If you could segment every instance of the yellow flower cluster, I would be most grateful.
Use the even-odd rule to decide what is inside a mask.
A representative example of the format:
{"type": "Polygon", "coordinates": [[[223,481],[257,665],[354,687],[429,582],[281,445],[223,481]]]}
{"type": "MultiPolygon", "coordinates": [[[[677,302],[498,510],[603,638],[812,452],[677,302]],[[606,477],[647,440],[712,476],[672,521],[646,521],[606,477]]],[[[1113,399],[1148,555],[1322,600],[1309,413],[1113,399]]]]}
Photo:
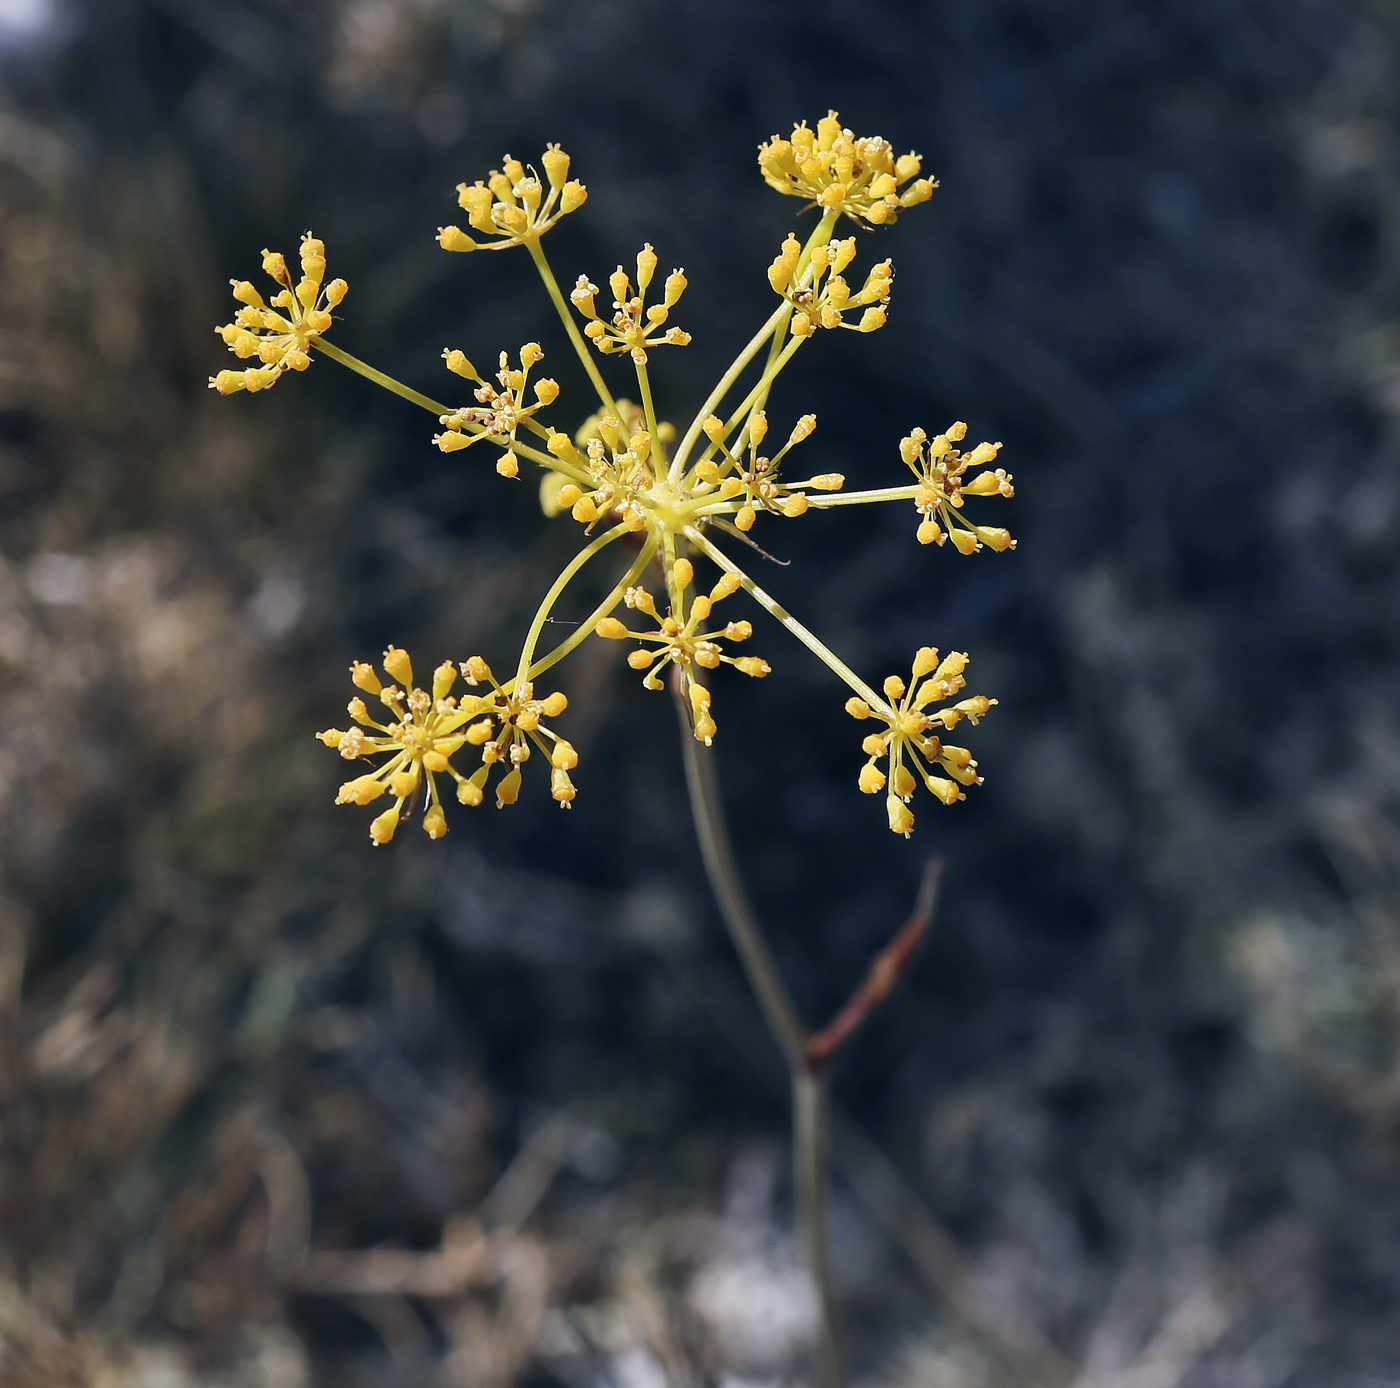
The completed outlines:
{"type": "Polygon", "coordinates": [[[892,262],[888,259],[873,266],[861,290],[854,294],[842,274],[857,252],[855,237],[814,248],[809,259],[811,270],[810,282],[799,283],[797,278],[803,247],[790,232],[768,272],[770,286],[795,306],[789,330],[795,336],[810,336],[818,326],[829,329],[841,327],[862,332],[871,332],[884,325],[893,273],[892,262]],[[844,313],[862,306],[865,310],[856,324],[844,322],[844,313]]]}
{"type": "Polygon", "coordinates": [[[672,309],[683,294],[688,282],[682,270],[674,270],[664,282],[662,302],[646,307],[645,298],[659,260],[648,242],[636,257],[636,294],[629,277],[620,264],[609,278],[615,312],[609,321],[598,317],[594,301],[600,290],[583,275],[579,276],[569,299],[586,322],[584,334],[603,355],[629,351],[635,365],[642,366],[648,361],[646,348],[661,345],[688,345],[691,336],[678,327],[663,328],[672,309]]]}
{"type": "Polygon", "coordinates": [[[323,242],[307,234],[300,245],[302,276],[294,287],[283,253],[263,250],[263,270],[281,287],[269,305],[249,281],[231,281],[234,298],[242,305],[232,322],[215,329],[233,353],[243,361],[256,356],[263,365],[242,371],[222,370],[208,384],[222,394],[265,389],[275,383],[286,369],[304,371],[310,364],[308,348],[332,323],[331,311],[345,298],[348,287],[344,279],[336,279],[322,287],[326,265],[323,242]]]}
{"type": "Polygon", "coordinates": [[[531,368],[544,358],[544,354],[538,343],[530,342],[520,348],[518,370],[509,366],[507,352],[500,353],[496,387],[481,377],[461,350],[449,349],[442,353],[448,369],[460,376],[479,383],[473,397],[479,402],[477,407],[463,407],[438,419],[446,431],[432,440],[444,452],[458,451],[484,439],[506,450],[495,464],[497,472],[512,479],[518,475],[518,460],[515,451],[518,428],[558,397],[558,382],[548,378],[537,380],[533,385],[534,403],[525,405],[525,388],[531,368]]]}
{"type": "Polygon", "coordinates": [[[861,744],[869,759],[859,775],[859,788],[870,795],[888,787],[887,807],[890,830],[908,837],[915,818],[907,806],[919,778],[942,803],[951,804],[962,798],[961,786],[980,783],[976,763],[967,749],[944,744],[931,730],[937,726],[948,732],[965,717],[973,724],[997,701],[980,695],[967,698],[949,707],[926,713],[928,705],[949,700],[965,686],[966,653],[951,652],[941,660],[937,649],[924,647],[915,654],[910,684],[897,675],[888,676],[882,687],[889,704],[882,706],[854,696],[845,706],[851,717],[862,720],[873,717],[886,723],[884,731],[868,735],[861,744]],[[928,766],[939,765],[952,779],[934,776],[928,766]],[[888,765],[888,774],[878,769],[881,759],[888,765]]]}
{"type": "Polygon", "coordinates": [[[573,746],[544,725],[543,718],[555,718],[567,708],[567,697],[557,692],[536,700],[527,682],[518,693],[500,687],[480,656],[461,663],[461,674],[469,685],[490,682],[492,694],[455,698],[449,693],[459,673],[449,660],[435,669],[430,692],[413,686],[411,659],[403,649],[389,647],[381,663],[393,683],[384,686],[370,664],[357,662],[351,666],[352,683],[385,706],[387,721],[377,722],[361,698],[353,698],[347,708],[356,727],[323,731],[317,737],[348,760],[381,755],[387,758],[376,770],[342,784],[336,803],[368,804],[388,793],[395,803],[373,820],[369,833],[376,846],[392,840],[407,803],[410,815],[420,786],[424,788],[423,828],[434,840],[448,831],[435,777],[446,774],[455,780],[457,800],[468,806],[480,805],[492,766],[499,764],[508,768],[496,785],[498,807],[516,802],[523,765],[536,745],[550,763],[552,797],[566,808],[576,793],[567,772],[578,763],[573,746]],[[463,776],[449,760],[466,745],[481,748],[482,765],[469,776],[463,776]]]}
{"type": "Polygon", "coordinates": [[[552,456],[587,473],[588,484],[565,481],[556,494],[557,507],[569,510],[574,519],[590,528],[601,516],[615,514],[635,533],[646,529],[647,510],[641,499],[655,484],[652,436],[634,409],[627,423],[612,413],[602,413],[580,432],[586,453],[580,454],[574,442],[561,432],[551,434],[546,444],[552,456]]]}
{"type": "Polygon", "coordinates": [[[492,170],[485,182],[458,185],[458,203],[467,212],[469,227],[488,240],[478,241],[455,225],[439,228],[438,241],[444,250],[466,252],[478,249],[497,250],[539,238],[563,216],[572,213],[588,199],[585,185],[568,178],[570,157],[555,144],[550,144],[541,158],[548,187],[547,193],[538,175],[507,154],[502,171],[492,170]]]}
{"type": "Polygon", "coordinates": [[[481,748],[482,766],[459,786],[458,797],[464,804],[480,805],[491,768],[499,764],[508,768],[495,784],[497,808],[516,802],[521,784],[521,766],[530,759],[532,746],[543,755],[551,767],[551,796],[561,807],[568,808],[577,793],[567,772],[577,765],[578,757],[573,745],[545,725],[544,718],[556,718],[567,709],[567,696],[557,691],[538,699],[529,680],[501,686],[482,657],[474,656],[459,667],[468,685],[490,684],[493,692],[472,702],[472,717],[478,719],[465,729],[465,742],[481,748]]]}
{"type": "MultiPolygon", "coordinates": [[[[628,655],[628,663],[634,670],[646,670],[643,686],[656,691],[663,687],[659,672],[668,664],[676,665],[690,703],[695,736],[709,744],[717,729],[709,710],[710,693],[695,675],[695,667],[713,670],[723,663],[732,665],[746,675],[760,679],[772,669],[761,657],[733,657],[723,654],[719,641],[742,642],[752,635],[752,625],[746,620],[728,623],[723,627],[708,631],[697,630],[711,616],[714,605],[738,591],[742,581],[732,573],[724,573],[708,594],[691,597],[688,610],[677,617],[674,605],[662,619],[652,596],[645,588],[633,587],[625,594],[625,606],[650,616],[658,622],[656,630],[636,632],[614,617],[601,618],[595,629],[599,636],[615,640],[634,639],[648,643],[655,649],[639,648],[628,655]]],[[[671,571],[677,590],[683,595],[694,580],[692,562],[683,558],[675,560],[671,571]]]]}
{"type": "Polygon", "coordinates": [[[391,646],[383,655],[382,666],[392,683],[384,686],[370,664],[357,662],[350,667],[354,686],[379,700],[385,710],[386,722],[377,722],[361,697],[352,698],[347,709],[355,725],[348,730],[331,729],[319,734],[319,739],[349,761],[378,754],[388,757],[376,770],[342,784],[336,803],[368,804],[389,792],[396,802],[372,821],[370,832],[374,844],[384,844],[394,836],[404,805],[415,797],[421,783],[426,782],[426,803],[422,827],[434,839],[448,832],[435,777],[445,773],[463,782],[449,760],[465,743],[460,728],[472,715],[472,709],[460,706],[449,693],[457,674],[449,661],[435,670],[430,692],[414,686],[412,666],[406,651],[391,646]]]}
{"type": "Polygon", "coordinates": [[[743,498],[734,516],[733,524],[743,532],[752,527],[759,509],[792,517],[804,514],[811,504],[805,490],[836,491],[844,484],[844,476],[834,473],[822,474],[798,483],[782,484],[777,479],[778,468],[787,452],[815,430],[816,416],[810,414],[801,416],[783,447],[771,458],[758,455],[758,449],[767,433],[766,413],[759,409],[749,418],[747,429],[748,458],[746,463],[724,446],[725,424],[716,416],[709,416],[701,427],[723,461],[707,459],[696,465],[696,476],[702,484],[717,485],[719,497],[727,500],[743,498]]]}
{"type": "Polygon", "coordinates": [[[443,351],[448,370],[473,384],[472,403],[454,408],[431,399],[321,340],[347,287],[340,279],[325,285],[323,244],[308,235],[301,246],[302,276],[295,286],[281,255],[264,252],[264,267],[280,287],[269,306],[250,284],[235,281],[236,319],[218,331],[239,358],[258,357],[259,367],[221,374],[211,383],[224,392],[266,388],[286,369],[305,370],[312,346],[434,414],[442,428],[433,443],[452,453],[484,440],[501,450],[496,470],[511,479],[529,462],[544,469],[540,501],[550,516],[566,509],[590,537],[545,592],[523,642],[514,676],[499,683],[482,657],[437,667],[428,690],[415,687],[407,653],[392,646],[384,655],[387,687],[366,663],[352,666],[353,682],[386,710],[372,717],[362,697],[350,702],[352,727],[319,735],[348,759],[374,757],[382,764],[342,786],[339,801],[366,804],[390,794],[394,804],[373,820],[372,839],[387,843],[422,791],[423,827],[435,839],[447,830],[436,777],[452,777],[461,803],[481,804],[494,767],[497,806],[517,801],[524,763],[538,753],[549,764],[551,796],[565,808],[574,800],[575,749],[548,725],[568,707],[563,692],[535,697],[535,679],[592,636],[638,643],[626,659],[648,689],[664,688],[663,670],[673,666],[697,737],[708,744],[717,732],[706,677],[726,664],[753,678],[770,672],[765,659],[725,653],[753,634],[747,619],[713,625],[713,607],[743,589],[854,691],[847,711],[884,726],[866,738],[860,789],[886,793],[891,830],[906,835],[914,820],[907,804],[919,779],[946,804],[979,780],[971,754],[940,739],[964,717],[973,723],[996,702],[981,696],[962,698],[967,655],[920,648],[910,684],[892,675],[879,693],[750,578],[715,541],[752,530],[760,513],[795,518],[815,509],[912,499],[920,516],[917,539],[969,552],[1015,547],[1007,530],[971,524],[962,514],[966,496],[1014,495],[1010,476],[994,464],[1000,444],[958,450],[967,428],[961,422],[932,438],[916,428],[898,445],[914,484],[847,493],[843,475],[829,471],[788,483],[779,476],[790,451],[813,434],[817,416],[802,413],[779,449],[766,454],[769,397],[778,374],[820,328],[873,332],[885,323],[894,268],[888,258],[872,266],[857,290],[846,277],[857,253],[855,237],[833,238],[841,216],[875,227],[929,198],[933,186],[913,153],[896,158],[886,140],[854,137],[832,111],[811,130],[804,123],[760,146],[762,176],[779,192],[811,199],[819,218],[804,242],[790,232],[767,272],[780,303],[735,358],[681,432],[658,419],[647,369],[649,349],[691,341],[669,318],[688,286],[679,268],[654,289],[659,259],[649,243],[637,255],[634,276],[620,266],[608,280],[613,312],[598,312],[598,287],[582,274],[566,297],[540,244],[544,232],[587,199],[562,150],[551,144],[542,156],[543,178],[508,156],[487,180],[457,189],[471,232],[448,226],[438,233],[445,250],[526,246],[597,397],[596,409],[573,436],[537,418],[561,393],[554,379],[531,377],[545,353],[531,341],[486,380],[460,349],[443,351]],[[620,540],[630,559],[605,598],[550,651],[537,649],[557,604],[586,564],[620,540]],[[640,404],[612,394],[597,356],[631,359],[640,404]],[[695,591],[694,563],[705,558],[721,572],[708,593],[695,591]],[[451,761],[465,747],[480,748],[481,765],[464,775],[451,761]],[[614,612],[621,606],[650,618],[650,628],[634,631],[614,612]],[[665,582],[665,608],[645,584],[653,564],[665,582]],[[479,693],[451,694],[458,671],[479,693]]]}
{"type": "Polygon", "coordinates": [[[983,442],[964,454],[952,446],[965,438],[967,425],[958,421],[945,432],[931,439],[918,427],[900,441],[901,456],[918,480],[915,498],[916,509],[923,518],[916,531],[918,542],[943,544],[948,538],[963,555],[972,553],[983,545],[999,552],[1016,547],[1007,529],[970,524],[962,514],[964,496],[1013,496],[1012,478],[1001,468],[982,471],[970,479],[963,478],[967,470],[994,461],[1002,445],[983,442]]]}
{"type": "Polygon", "coordinates": [[[842,126],[834,109],[818,122],[815,134],[804,122],[796,126],[787,140],[776,136],[759,146],[759,165],[766,182],[779,192],[810,199],[823,209],[833,209],[857,221],[873,225],[893,225],[900,211],[927,200],[937,183],[918,176],[922,162],[913,152],[896,158],[888,142],[878,137],[856,137],[842,126]]]}

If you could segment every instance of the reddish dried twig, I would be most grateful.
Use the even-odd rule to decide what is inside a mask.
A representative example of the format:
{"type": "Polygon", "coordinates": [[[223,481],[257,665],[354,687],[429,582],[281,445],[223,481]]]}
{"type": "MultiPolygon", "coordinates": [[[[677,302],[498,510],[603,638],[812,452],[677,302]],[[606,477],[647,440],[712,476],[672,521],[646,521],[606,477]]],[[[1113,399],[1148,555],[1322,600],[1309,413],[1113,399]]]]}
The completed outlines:
{"type": "Polygon", "coordinates": [[[824,1069],[841,1046],[845,1044],[894,988],[908,965],[931,921],[942,865],[941,860],[931,859],[926,865],[915,907],[907,921],[893,939],[873,960],[865,978],[825,1028],[809,1037],[806,1047],[808,1068],[814,1072],[824,1069]]]}

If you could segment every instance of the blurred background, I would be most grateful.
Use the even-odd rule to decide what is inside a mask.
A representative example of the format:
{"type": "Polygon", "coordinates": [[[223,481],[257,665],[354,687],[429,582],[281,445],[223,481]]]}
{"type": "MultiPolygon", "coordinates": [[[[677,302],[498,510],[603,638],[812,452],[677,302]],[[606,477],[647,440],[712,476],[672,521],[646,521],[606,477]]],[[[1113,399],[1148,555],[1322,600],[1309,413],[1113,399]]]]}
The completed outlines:
{"type": "Polygon", "coordinates": [[[830,333],[801,354],[772,399],[773,427],[816,409],[805,461],[867,487],[899,480],[897,439],[915,425],[1002,440],[1017,497],[989,505],[1020,548],[966,558],[916,545],[910,507],[838,511],[759,534],[778,558],[759,577],[870,678],[903,668],[919,643],[969,650],[975,687],[1001,701],[971,739],[987,783],[952,811],[925,800],[909,843],[855,787],[860,741],[835,680],[754,611],[770,679],[717,681],[718,751],[747,875],[808,1020],[828,1016],[909,909],[926,854],[948,862],[936,927],[904,986],[843,1059],[833,1234],[857,1379],[872,1386],[1367,1388],[1400,1382],[1400,18],[1391,0],[806,0],[0,0],[0,1188],[0,1380],[9,1388],[279,1388],[742,1385],[799,1383],[812,1310],[791,1244],[782,1074],[705,890],[684,802],[673,709],[596,641],[562,667],[581,796],[565,816],[533,785],[511,812],[458,810],[441,844],[412,829],[372,851],[364,812],[331,804],[343,767],[311,734],[343,721],[348,662],[403,643],[423,667],[478,652],[502,664],[577,531],[542,520],[533,486],[431,448],[432,420],[323,359],[260,396],[215,397],[228,284],[312,227],[350,290],[333,340],[432,395],[446,391],[445,345],[481,360],[535,337],[565,390],[555,418],[585,414],[585,388],[525,255],[446,256],[434,244],[459,182],[561,140],[592,196],[547,242],[561,279],[602,278],[647,240],[691,278],[678,318],[695,344],[655,355],[660,414],[681,419],[772,303],[763,270],[800,212],[757,177],[756,142],[836,106],[849,127],[919,151],[941,189],[861,250],[896,262],[890,324],[874,337],[830,333]]]}

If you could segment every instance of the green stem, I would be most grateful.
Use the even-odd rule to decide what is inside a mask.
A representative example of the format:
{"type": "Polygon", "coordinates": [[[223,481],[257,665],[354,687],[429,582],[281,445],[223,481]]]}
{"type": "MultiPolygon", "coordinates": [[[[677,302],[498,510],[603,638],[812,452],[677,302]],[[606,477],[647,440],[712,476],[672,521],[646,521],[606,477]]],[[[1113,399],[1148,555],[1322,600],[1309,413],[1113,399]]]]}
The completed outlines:
{"type": "Polygon", "coordinates": [[[704,420],[713,413],[744,369],[779,325],[790,306],[784,302],[772,315],[733,361],[693,419],[679,445],[671,463],[670,480],[676,482],[684,475],[685,462],[701,431],[704,420]]]}
{"type": "Polygon", "coordinates": [[[814,509],[890,501],[914,500],[921,488],[919,484],[906,486],[845,493],[829,493],[809,496],[809,502],[814,509]]]}
{"type": "Polygon", "coordinates": [[[533,679],[560,661],[592,634],[597,622],[612,612],[628,587],[632,586],[651,560],[656,550],[656,543],[649,538],[629,569],[592,613],[582,621],[572,635],[528,668],[527,678],[533,679]]]}
{"type": "Polygon", "coordinates": [[[677,682],[673,687],[680,728],[690,805],[707,877],[748,980],[770,1031],[783,1053],[790,1074],[795,1210],[819,1304],[817,1359],[819,1388],[840,1388],[844,1381],[836,1325],[836,1305],[826,1254],[825,1197],[828,1181],[829,1143],[825,1077],[812,1069],[808,1052],[809,1037],[795,1009],[738,872],[715,771],[713,751],[694,737],[686,701],[677,682]]]}
{"type": "Polygon", "coordinates": [[[808,1069],[792,1073],[792,1114],[794,1191],[809,1269],[819,1298],[817,1364],[819,1388],[841,1388],[843,1373],[835,1298],[827,1254],[826,1203],[829,1180],[830,1121],[828,1103],[828,1084],[825,1072],[808,1069]]]}
{"type": "Polygon", "coordinates": [[[555,603],[571,580],[594,555],[628,531],[627,524],[621,523],[597,537],[576,555],[561,572],[542,600],[527,632],[512,688],[517,689],[526,682],[533,654],[544,624],[555,603]]]}
{"type": "Polygon", "coordinates": [[[439,417],[453,412],[453,407],[437,402],[405,385],[321,338],[312,341],[312,347],[366,378],[439,417]]]}
{"type": "Polygon", "coordinates": [[[736,949],[769,1028],[780,1047],[790,1070],[795,1074],[807,1068],[807,1035],[785,986],[738,873],[714,769],[714,752],[694,736],[683,694],[676,695],[690,804],[707,876],[736,949]]]}
{"type": "Polygon", "coordinates": [[[660,445],[657,434],[657,424],[648,374],[645,364],[637,363],[635,367],[643,406],[646,425],[651,441],[651,449],[659,452],[660,445]]]}
{"type": "Polygon", "coordinates": [[[602,377],[595,360],[575,322],[571,306],[567,304],[538,239],[534,238],[525,243],[578,356],[606,409],[616,417],[620,418],[616,404],[602,377]]]}
{"type": "Polygon", "coordinates": [[[693,526],[687,526],[684,533],[691,542],[721,568],[738,576],[744,588],[768,611],[859,695],[875,708],[894,713],[887,700],[877,693],[810,631],[727,557],[704,537],[703,533],[693,526]]]}

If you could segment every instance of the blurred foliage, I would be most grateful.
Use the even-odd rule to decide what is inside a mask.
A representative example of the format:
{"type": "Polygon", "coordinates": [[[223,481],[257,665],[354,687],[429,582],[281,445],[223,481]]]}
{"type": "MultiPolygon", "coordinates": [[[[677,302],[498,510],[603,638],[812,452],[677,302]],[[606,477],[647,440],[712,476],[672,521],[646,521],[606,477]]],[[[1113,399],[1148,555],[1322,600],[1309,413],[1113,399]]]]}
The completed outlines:
{"type": "Polygon", "coordinates": [[[324,362],[256,399],[210,396],[227,281],[313,226],[351,289],[337,341],[432,393],[446,343],[486,355],[537,337],[569,400],[585,398],[523,256],[447,257],[433,243],[457,182],[561,140],[592,198],[550,241],[561,276],[600,275],[647,240],[688,273],[691,346],[657,371],[660,413],[684,409],[771,300],[762,272],[795,216],[754,171],[757,140],[835,105],[851,126],[918,149],[942,184],[931,205],[872,238],[897,266],[889,327],[807,352],[773,407],[821,416],[808,461],[868,486],[898,473],[899,435],[965,418],[1016,474],[1015,555],[932,556],[912,540],[912,514],[815,516],[783,528],[774,594],[798,592],[844,657],[878,675],[924,641],[967,648],[1000,706],[977,733],[986,786],[904,844],[853,785],[861,754],[834,680],[790,649],[762,686],[720,690],[721,758],[752,883],[810,1018],[830,1009],[905,913],[926,852],[950,863],[936,939],[839,1077],[852,1118],[835,1212],[858,1367],[873,1383],[968,1385],[1050,1381],[1072,1363],[1092,1385],[1348,1385],[1399,1374],[1400,648],[1400,123],[1396,9],[1377,0],[1134,0],[668,5],[659,0],[73,0],[41,31],[0,30],[0,772],[8,824],[0,852],[0,1381],[21,1388],[108,1384],[684,1384],[728,1371],[771,1382],[790,1372],[809,1315],[787,1240],[777,1067],[703,893],[679,786],[671,709],[589,645],[568,667],[580,801],[456,815],[448,841],[370,850],[359,818],[329,805],[340,768],[310,737],[343,707],[346,663],[399,641],[419,656],[506,655],[567,537],[541,522],[532,488],[431,449],[431,421],[324,362]],[[771,737],[764,722],[794,699],[811,712],[804,737],[771,737]]]}

